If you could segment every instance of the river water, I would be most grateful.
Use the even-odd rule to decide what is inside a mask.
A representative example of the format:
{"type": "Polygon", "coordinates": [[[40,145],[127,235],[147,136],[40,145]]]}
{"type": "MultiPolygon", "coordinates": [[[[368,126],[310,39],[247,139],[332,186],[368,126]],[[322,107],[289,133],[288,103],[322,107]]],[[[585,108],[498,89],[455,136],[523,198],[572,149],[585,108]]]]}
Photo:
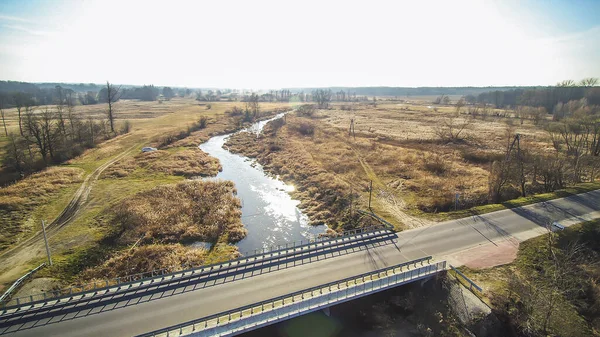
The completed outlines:
{"type": "MultiPolygon", "coordinates": [[[[308,226],[308,217],[297,208],[299,201],[292,199],[288,193],[294,190],[294,186],[287,185],[280,180],[266,175],[261,166],[256,161],[240,155],[229,152],[224,145],[231,134],[212,137],[198,147],[211,156],[219,159],[223,169],[214,179],[230,180],[234,182],[237,190],[237,196],[242,200],[242,222],[248,231],[247,237],[237,243],[239,250],[243,254],[275,245],[312,238],[326,230],[326,226],[308,226]]],[[[280,114],[268,120],[258,122],[241,132],[251,132],[258,135],[269,121],[278,118],[282,118],[284,114],[280,114]]]]}

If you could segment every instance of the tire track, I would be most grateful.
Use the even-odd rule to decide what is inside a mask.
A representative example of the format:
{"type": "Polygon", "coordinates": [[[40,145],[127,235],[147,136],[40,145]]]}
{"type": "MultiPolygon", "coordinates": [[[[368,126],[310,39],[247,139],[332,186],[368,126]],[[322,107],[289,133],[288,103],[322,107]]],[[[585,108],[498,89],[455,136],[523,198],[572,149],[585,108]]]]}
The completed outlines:
{"type": "MultiPolygon", "coordinates": [[[[46,225],[46,233],[49,239],[57,234],[63,228],[73,221],[86,203],[93,185],[99,178],[102,173],[109,167],[133,151],[140,144],[136,144],[101,165],[85,178],[82,184],[74,194],[69,203],[57,217],[51,222],[46,225]]],[[[33,235],[9,249],[0,253],[0,257],[3,267],[3,273],[6,278],[11,278],[13,273],[7,271],[20,267],[33,258],[37,257],[37,253],[43,245],[43,232],[40,230],[33,235]]]]}

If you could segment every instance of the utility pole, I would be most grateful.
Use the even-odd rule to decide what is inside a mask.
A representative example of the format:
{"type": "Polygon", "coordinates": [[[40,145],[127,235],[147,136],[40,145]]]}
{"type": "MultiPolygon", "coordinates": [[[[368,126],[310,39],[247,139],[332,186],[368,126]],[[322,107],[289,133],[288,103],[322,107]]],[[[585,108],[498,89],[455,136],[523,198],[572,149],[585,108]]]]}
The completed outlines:
{"type": "Polygon", "coordinates": [[[370,181],[369,196],[369,210],[372,211],[371,209],[371,205],[372,191],[372,180],[370,181]]]}
{"type": "Polygon", "coordinates": [[[47,254],[48,258],[48,262],[51,267],[52,265],[52,261],[49,246],[48,242],[45,227],[45,223],[43,219],[42,221],[42,225],[43,233],[45,244],[47,254]]]}
{"type": "Polygon", "coordinates": [[[455,211],[458,210],[459,204],[459,200],[460,194],[461,193],[457,192],[455,194],[455,211]]]}

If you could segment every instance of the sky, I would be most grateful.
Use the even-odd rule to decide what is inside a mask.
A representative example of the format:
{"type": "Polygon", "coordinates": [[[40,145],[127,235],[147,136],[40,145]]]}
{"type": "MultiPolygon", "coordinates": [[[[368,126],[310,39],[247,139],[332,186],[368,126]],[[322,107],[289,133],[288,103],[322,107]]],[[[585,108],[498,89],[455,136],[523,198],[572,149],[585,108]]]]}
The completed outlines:
{"type": "Polygon", "coordinates": [[[114,83],[142,85],[261,89],[291,87],[359,86],[462,86],[551,85],[566,79],[580,80],[587,77],[600,77],[600,0],[439,0],[388,1],[318,0],[284,1],[259,0],[197,1],[61,0],[0,0],[0,79],[34,82],[100,83],[108,80],[114,83]]]}

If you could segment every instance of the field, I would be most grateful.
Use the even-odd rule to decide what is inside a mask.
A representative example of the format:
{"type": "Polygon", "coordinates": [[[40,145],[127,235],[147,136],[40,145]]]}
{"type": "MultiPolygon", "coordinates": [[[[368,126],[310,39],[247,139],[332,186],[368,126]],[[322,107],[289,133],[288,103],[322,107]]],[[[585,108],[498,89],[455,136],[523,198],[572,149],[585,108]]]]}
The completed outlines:
{"type": "MultiPolygon", "coordinates": [[[[195,220],[196,228],[187,219],[202,218],[192,211],[202,206],[185,204],[188,198],[202,200],[216,196],[226,201],[214,203],[233,205],[231,219],[239,217],[234,209],[239,207],[225,181],[211,188],[196,188],[206,194],[193,197],[185,193],[189,178],[217,175],[221,164],[196,147],[213,135],[231,132],[240,128],[242,118],[225,112],[244,103],[226,102],[198,103],[190,98],[159,102],[122,101],[117,103],[117,129],[129,121],[132,129],[103,142],[64,164],[46,169],[0,189],[0,216],[2,220],[0,239],[0,284],[6,285],[44,260],[45,251],[41,237],[41,221],[46,219],[55,266],[42,271],[41,276],[60,277],[65,283],[111,275],[109,269],[132,272],[163,264],[170,266],[228,259],[238,253],[232,244],[246,235],[240,223],[233,220],[223,228],[210,228],[210,224],[195,220]],[[196,241],[214,243],[212,251],[191,251],[184,245],[196,241]],[[160,208],[165,195],[177,202],[164,209],[160,208]],[[164,222],[174,221],[169,232],[156,224],[164,222]],[[144,146],[158,147],[158,151],[147,153],[139,151],[144,146]],[[132,258],[137,261],[131,270],[129,262],[132,258]]],[[[424,101],[400,101],[380,100],[376,103],[335,103],[327,109],[289,113],[285,118],[269,123],[260,137],[242,132],[230,138],[228,145],[231,150],[257,159],[267,171],[296,186],[293,196],[301,201],[300,206],[313,224],[327,223],[334,230],[367,225],[359,210],[371,209],[393,224],[399,230],[426,225],[433,222],[501,209],[598,188],[598,183],[585,183],[557,192],[516,199],[519,191],[509,190],[502,204],[488,204],[491,162],[504,158],[506,149],[516,133],[520,134],[522,151],[553,152],[549,136],[542,125],[503,110],[490,109],[483,115],[465,107],[460,110],[451,105],[432,105],[430,97],[424,101]]],[[[103,105],[76,107],[78,116],[100,120],[105,118],[103,105]]],[[[297,105],[285,103],[260,103],[265,116],[297,105]]],[[[17,131],[16,110],[8,110],[8,128],[17,131]]]]}
{"type": "MultiPolygon", "coordinates": [[[[54,267],[43,271],[45,275],[71,280],[88,267],[106,259],[122,248],[105,244],[115,232],[113,209],[135,196],[151,197],[146,193],[159,185],[180,183],[189,177],[215,175],[220,167],[217,161],[198,150],[197,145],[214,135],[233,131],[240,127],[239,121],[225,114],[235,103],[212,103],[210,107],[191,99],[174,99],[170,101],[156,102],[122,101],[116,104],[117,127],[120,128],[128,120],[132,126],[129,132],[106,141],[63,164],[43,170],[16,183],[0,189],[0,216],[2,220],[2,234],[0,238],[0,285],[5,286],[32,268],[45,260],[45,251],[40,236],[42,219],[51,224],[71,201],[75,192],[83,188],[82,199],[65,223],[61,222],[49,230],[50,244],[53,255],[54,267]],[[157,152],[142,154],[140,150],[145,146],[152,146],[161,148],[157,152]],[[196,127],[200,118],[206,118],[206,125],[202,128],[196,127]]],[[[104,119],[105,105],[77,106],[75,111],[83,118],[104,119]]],[[[202,261],[212,261],[229,258],[237,250],[224,247],[217,247],[213,250],[218,256],[202,257],[202,261]]],[[[15,109],[6,111],[9,129],[16,131],[18,127],[15,109]]],[[[279,108],[286,104],[266,104],[261,105],[262,111],[279,108]]],[[[113,262],[123,258],[115,256],[113,262]]],[[[156,252],[165,251],[157,247],[156,252]]],[[[122,244],[134,245],[127,241],[122,244]]]]}
{"type": "MultiPolygon", "coordinates": [[[[267,128],[261,139],[242,134],[230,138],[229,146],[236,151],[258,159],[267,170],[296,184],[298,191],[294,194],[302,201],[301,205],[314,222],[326,222],[334,227],[352,225],[339,220],[356,208],[368,209],[370,184],[372,180],[371,208],[401,229],[415,227],[436,221],[468,215],[464,211],[488,203],[491,161],[504,159],[506,150],[516,133],[521,134],[521,149],[544,153],[553,151],[549,136],[541,125],[537,125],[531,120],[523,120],[503,110],[490,109],[485,116],[472,117],[464,106],[458,113],[455,106],[432,105],[428,102],[404,103],[385,101],[374,106],[370,104],[336,104],[328,109],[320,109],[310,114],[297,113],[288,115],[285,121],[267,128]],[[465,126],[455,140],[444,137],[452,127],[455,134],[460,126],[465,126]],[[354,123],[354,131],[349,133],[352,119],[354,123]],[[455,203],[457,192],[460,199],[455,203]]],[[[594,189],[597,183],[586,188],[594,189]]]]}

